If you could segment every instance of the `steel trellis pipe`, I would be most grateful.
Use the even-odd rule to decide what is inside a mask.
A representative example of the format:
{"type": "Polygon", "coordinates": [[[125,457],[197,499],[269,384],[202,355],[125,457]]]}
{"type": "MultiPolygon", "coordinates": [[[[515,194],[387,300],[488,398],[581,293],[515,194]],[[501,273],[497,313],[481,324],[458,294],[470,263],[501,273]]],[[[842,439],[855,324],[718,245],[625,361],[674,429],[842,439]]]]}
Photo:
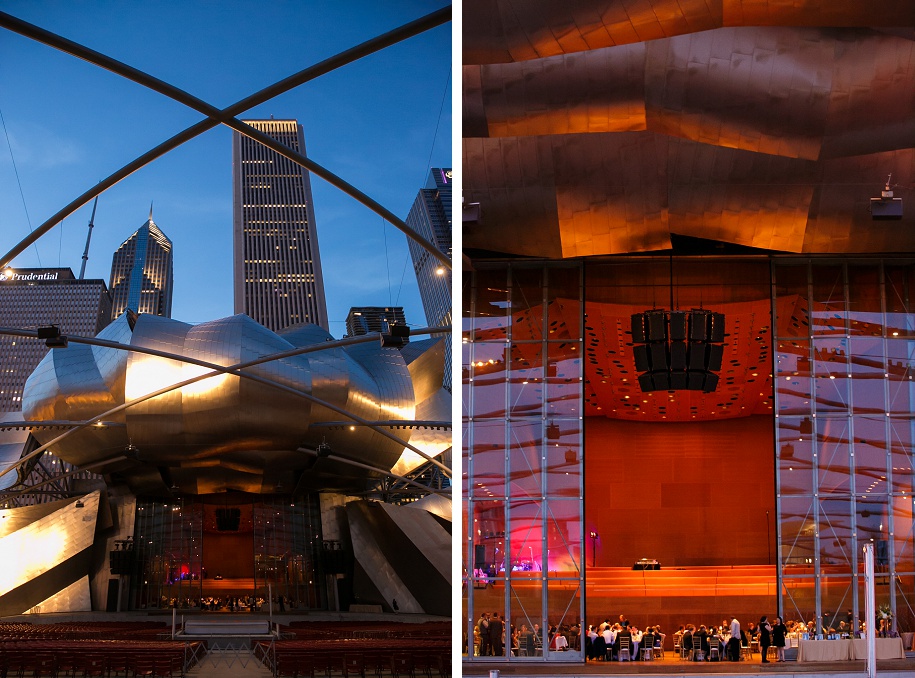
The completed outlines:
{"type": "MultiPolygon", "coordinates": [[[[298,396],[325,407],[361,425],[370,427],[376,432],[414,452],[442,470],[447,477],[451,478],[451,469],[422,451],[382,428],[335,405],[302,391],[260,376],[242,372],[245,368],[287,357],[378,340],[378,334],[359,336],[295,349],[258,358],[253,360],[229,366],[224,366],[180,355],[145,347],[127,345],[102,339],[68,336],[69,340],[74,342],[142,353],[197,365],[213,371],[168,386],[117,406],[77,425],[23,457],[19,461],[0,472],[2,477],[25,462],[43,452],[61,440],[104,418],[155,397],[220,374],[231,374],[240,378],[247,378],[298,396]]],[[[0,334],[29,337],[37,337],[37,331],[0,328],[0,334]]],[[[446,332],[451,328],[425,328],[411,333],[416,334],[432,334],[446,332]]]]}
{"type": "MultiPolygon", "coordinates": [[[[256,131],[237,120],[234,116],[297,86],[375,52],[449,21],[452,9],[448,6],[338,54],[288,77],[224,109],[220,110],[186,92],[136,69],[79,44],[0,11],[0,26],[77,57],[143,85],[206,115],[208,119],[197,123],[147,152],[91,188],[53,215],[0,259],[0,268],[7,266],[14,258],[68,216],[98,195],[139,169],[184,143],[221,123],[264,143],[250,133],[256,131]]],[[[392,213],[351,185],[322,167],[279,144],[281,151],[268,144],[274,150],[312,171],[383,217],[429,252],[447,268],[451,268],[451,261],[433,245],[417,234],[392,213]]]]}

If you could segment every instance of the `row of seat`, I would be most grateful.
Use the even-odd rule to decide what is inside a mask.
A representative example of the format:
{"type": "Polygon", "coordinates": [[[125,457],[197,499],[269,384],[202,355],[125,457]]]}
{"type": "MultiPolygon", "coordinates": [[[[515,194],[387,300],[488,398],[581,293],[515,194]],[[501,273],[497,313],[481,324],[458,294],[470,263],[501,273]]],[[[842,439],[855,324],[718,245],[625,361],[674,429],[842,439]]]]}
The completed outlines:
{"type": "MultiPolygon", "coordinates": [[[[679,639],[675,639],[674,651],[679,654],[681,660],[700,661],[720,661],[722,658],[722,653],[719,642],[710,640],[708,650],[703,649],[700,645],[689,648],[681,645],[679,639]]],[[[753,653],[758,650],[751,646],[742,643],[740,651],[740,656],[741,660],[747,660],[751,659],[753,653]]]]}
{"type": "Polygon", "coordinates": [[[321,673],[329,678],[339,671],[345,678],[367,678],[371,676],[378,678],[451,678],[451,661],[450,654],[446,652],[393,652],[375,651],[338,653],[318,653],[298,651],[285,651],[276,655],[276,675],[280,678],[317,678],[321,673]]]}
{"type": "Polygon", "coordinates": [[[450,638],[451,631],[450,622],[430,622],[415,624],[409,623],[373,622],[310,622],[298,621],[283,626],[283,630],[293,632],[297,638],[307,639],[330,638],[356,638],[360,637],[385,638],[416,638],[427,637],[450,638]]]}
{"type": "Polygon", "coordinates": [[[193,643],[190,650],[182,643],[119,641],[115,640],[101,641],[84,640],[80,641],[57,640],[53,641],[33,641],[9,642],[0,644],[0,678],[22,678],[27,675],[33,678],[111,678],[117,676],[128,678],[179,678],[192,668],[200,654],[193,643]]]}
{"type": "Polygon", "coordinates": [[[167,627],[164,622],[92,622],[90,623],[60,623],[42,624],[20,623],[0,623],[0,640],[49,639],[58,639],[119,638],[155,638],[157,634],[165,631],[167,627]]]}

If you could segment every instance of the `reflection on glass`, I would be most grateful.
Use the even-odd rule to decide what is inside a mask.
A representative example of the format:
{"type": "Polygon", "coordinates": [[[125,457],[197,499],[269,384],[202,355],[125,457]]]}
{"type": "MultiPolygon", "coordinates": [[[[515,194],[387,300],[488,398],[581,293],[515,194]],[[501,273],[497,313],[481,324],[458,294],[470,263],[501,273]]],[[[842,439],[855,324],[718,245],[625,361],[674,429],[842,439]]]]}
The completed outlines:
{"type": "MultiPolygon", "coordinates": [[[[577,606],[567,613],[577,619],[582,613],[580,596],[569,597],[570,578],[580,585],[581,530],[582,400],[580,265],[537,266],[523,263],[472,272],[474,295],[464,302],[476,310],[466,342],[464,376],[468,384],[471,417],[467,424],[470,454],[465,468],[468,479],[466,499],[474,517],[464,558],[470,584],[464,596],[466,650],[473,652],[471,638],[475,623],[481,612],[498,613],[519,632],[523,626],[542,635],[553,608],[544,609],[548,599],[577,606]],[[541,582],[546,573],[561,573],[555,591],[541,582]]],[[[504,657],[509,660],[549,656],[539,641],[513,649],[509,632],[504,657]]],[[[569,616],[560,610],[557,619],[569,616]]]]}
{"type": "MultiPolygon", "coordinates": [[[[804,266],[776,264],[774,270],[779,338],[776,360],[776,398],[780,417],[777,429],[783,592],[786,609],[815,610],[826,624],[842,610],[862,609],[863,560],[858,552],[862,544],[873,542],[877,568],[885,583],[915,569],[912,552],[913,518],[913,421],[915,349],[915,267],[909,262],[830,263],[813,261],[809,280],[804,266]],[[803,322],[807,279],[812,283],[809,328],[803,322]],[[805,369],[814,376],[812,392],[804,391],[805,369]],[[811,461],[818,471],[813,478],[801,474],[811,461]],[[810,432],[811,460],[802,431],[810,432]]],[[[895,598],[889,595],[890,586],[877,587],[888,606],[892,603],[900,626],[915,623],[915,610],[904,601],[913,597],[898,586],[895,598]]]]}

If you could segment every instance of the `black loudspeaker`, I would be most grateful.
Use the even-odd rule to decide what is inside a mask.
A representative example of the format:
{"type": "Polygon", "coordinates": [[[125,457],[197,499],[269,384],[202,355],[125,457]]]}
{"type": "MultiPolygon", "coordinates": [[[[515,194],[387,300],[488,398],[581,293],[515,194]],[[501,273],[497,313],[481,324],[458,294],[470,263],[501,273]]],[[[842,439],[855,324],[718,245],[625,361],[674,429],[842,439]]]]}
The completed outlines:
{"type": "Polygon", "coordinates": [[[704,392],[709,393],[715,391],[717,387],[719,380],[719,375],[712,372],[710,372],[705,374],[705,381],[703,389],[704,392]]]}
{"type": "Polygon", "coordinates": [[[710,313],[708,316],[708,341],[713,342],[720,343],[724,341],[725,332],[724,315],[720,313],[710,313]]]}
{"type": "Polygon", "coordinates": [[[474,569],[486,569],[485,545],[478,544],[474,546],[474,569]]]}
{"type": "Polygon", "coordinates": [[[704,370],[707,362],[706,350],[707,346],[704,342],[695,342],[690,344],[689,353],[688,368],[691,370],[704,370]]]}
{"type": "Polygon", "coordinates": [[[240,525],[240,509],[236,508],[226,508],[224,509],[216,509],[216,522],[217,530],[221,532],[238,532],[240,525]]]}
{"type": "Polygon", "coordinates": [[[648,342],[662,342],[666,340],[666,320],[664,311],[651,311],[647,313],[648,331],[648,342]]]}
{"type": "Polygon", "coordinates": [[[687,312],[674,311],[669,314],[669,333],[671,341],[685,341],[687,337],[687,312]]]}
{"type": "Polygon", "coordinates": [[[669,366],[672,371],[681,371],[687,369],[687,345],[685,341],[673,341],[670,345],[670,361],[669,366]]]}
{"type": "Polygon", "coordinates": [[[649,392],[654,390],[654,388],[651,373],[646,371],[638,375],[638,379],[640,388],[642,392],[649,392]]]}
{"type": "Polygon", "coordinates": [[[687,383],[687,390],[703,391],[705,382],[705,372],[691,370],[688,372],[687,383]]]}
{"type": "Polygon", "coordinates": [[[639,372],[648,372],[651,368],[651,364],[649,356],[649,349],[647,344],[637,344],[633,348],[636,370],[639,372]]]}
{"type": "Polygon", "coordinates": [[[666,371],[657,371],[651,373],[654,390],[661,390],[663,391],[670,390],[671,386],[670,381],[670,373],[666,371]]]}
{"type": "Polygon", "coordinates": [[[664,369],[667,364],[667,344],[663,342],[649,344],[650,350],[650,359],[652,370],[664,369]]]}
{"type": "Polygon", "coordinates": [[[666,311],[654,309],[631,315],[634,360],[642,392],[664,390],[692,390],[708,392],[714,391],[719,381],[718,375],[711,374],[722,368],[725,333],[724,315],[703,309],[693,309],[689,311],[666,311]]]}
{"type": "Polygon", "coordinates": [[[680,371],[676,372],[671,372],[670,386],[671,390],[686,390],[688,385],[688,373],[684,371],[680,371]]]}
{"type": "Polygon", "coordinates": [[[110,560],[110,573],[116,575],[126,575],[131,574],[133,561],[133,551],[129,550],[116,550],[109,552],[110,560]]]}
{"type": "Polygon", "coordinates": [[[689,340],[692,342],[702,342],[706,341],[708,334],[708,330],[707,323],[709,313],[695,310],[690,313],[689,332],[689,340]]]}
{"type": "Polygon", "coordinates": [[[716,372],[721,370],[723,355],[723,346],[720,344],[709,344],[707,351],[707,360],[706,369],[709,371],[716,372]]]}
{"type": "Polygon", "coordinates": [[[342,550],[334,550],[324,549],[322,552],[322,560],[325,574],[345,574],[347,570],[346,552],[342,550]]]}
{"type": "Polygon", "coordinates": [[[634,343],[645,343],[646,339],[645,322],[645,314],[641,313],[633,314],[631,316],[632,338],[634,343]]]}

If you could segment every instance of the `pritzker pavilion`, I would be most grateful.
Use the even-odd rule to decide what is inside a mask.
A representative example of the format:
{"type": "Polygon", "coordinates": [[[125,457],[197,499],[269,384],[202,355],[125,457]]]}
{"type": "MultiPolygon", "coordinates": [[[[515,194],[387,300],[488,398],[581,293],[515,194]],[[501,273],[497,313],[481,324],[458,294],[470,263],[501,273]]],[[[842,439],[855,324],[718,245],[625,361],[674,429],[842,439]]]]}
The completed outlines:
{"type": "MultiPolygon", "coordinates": [[[[29,378],[21,397],[21,412],[6,413],[0,424],[0,554],[0,616],[93,611],[201,610],[205,600],[229,601],[230,610],[450,614],[451,470],[450,394],[441,385],[450,327],[415,328],[336,339],[318,325],[303,323],[274,332],[243,314],[193,324],[127,309],[95,336],[78,336],[48,322],[35,327],[3,327],[0,333],[19,342],[46,343],[50,350],[29,378]]],[[[5,243],[0,270],[15,269],[15,258],[68,216],[139,169],[218,125],[225,125],[339,189],[399,229],[450,271],[450,259],[373,198],[313,160],[239,120],[241,114],[302,84],[451,21],[448,6],[314,64],[230,106],[221,109],[135,68],[1,12],[0,30],[14,32],[137,83],[200,113],[204,118],[91,186],[17,243],[5,243]]]]}
{"type": "Polygon", "coordinates": [[[463,25],[463,512],[465,673],[479,662],[583,662],[588,626],[625,619],[640,629],[660,625],[670,654],[680,625],[720,625],[736,615],[744,627],[764,616],[802,622],[814,634],[869,624],[911,640],[915,625],[915,167],[915,13],[911,2],[735,0],[558,3],[466,0],[463,25]],[[473,633],[483,613],[496,613],[515,629],[544,632],[513,652],[507,642],[490,657],[474,656],[473,633]],[[874,546],[877,614],[865,614],[864,545],[874,546]],[[567,643],[550,644],[545,630],[555,628],[567,643]]]}

